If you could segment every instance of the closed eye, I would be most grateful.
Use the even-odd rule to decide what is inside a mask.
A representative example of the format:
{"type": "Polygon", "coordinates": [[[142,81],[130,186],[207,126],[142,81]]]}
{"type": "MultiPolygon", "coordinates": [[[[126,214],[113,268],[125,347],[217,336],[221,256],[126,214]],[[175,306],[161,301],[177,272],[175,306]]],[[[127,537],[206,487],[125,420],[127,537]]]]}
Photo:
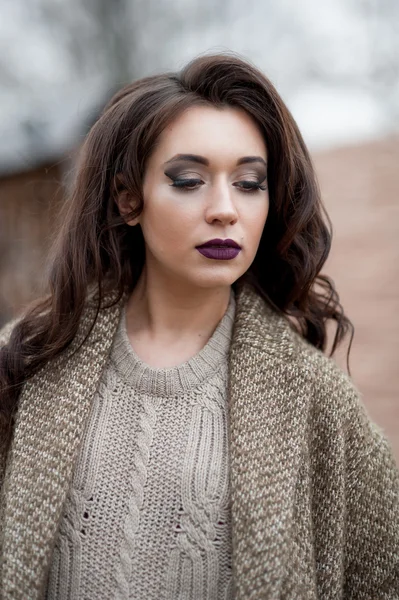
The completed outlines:
{"type": "MultiPolygon", "coordinates": [[[[194,190],[198,188],[205,183],[200,179],[191,178],[187,179],[181,179],[175,178],[170,186],[177,188],[183,191],[189,191],[194,190]]],[[[267,190],[267,185],[262,185],[259,182],[247,180],[249,181],[240,181],[233,184],[236,187],[247,193],[255,192],[260,190],[263,191],[267,190]]]]}
{"type": "Polygon", "coordinates": [[[237,187],[246,192],[254,192],[260,190],[264,191],[267,189],[267,185],[262,185],[258,182],[252,181],[242,181],[232,184],[237,187]]]}
{"type": "Polygon", "coordinates": [[[195,189],[201,185],[205,184],[204,183],[201,179],[193,179],[195,178],[187,179],[176,179],[178,178],[174,179],[172,184],[170,184],[171,187],[175,187],[187,191],[195,189]]]}

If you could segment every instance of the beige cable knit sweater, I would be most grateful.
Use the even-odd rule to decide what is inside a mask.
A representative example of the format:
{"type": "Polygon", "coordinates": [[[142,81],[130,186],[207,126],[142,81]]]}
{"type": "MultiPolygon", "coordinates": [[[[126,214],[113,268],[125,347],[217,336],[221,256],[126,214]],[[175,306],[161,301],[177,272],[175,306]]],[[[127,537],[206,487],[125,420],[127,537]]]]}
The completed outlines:
{"type": "Polygon", "coordinates": [[[235,300],[232,292],[226,313],[206,345],[197,355],[178,367],[169,369],[156,369],[142,363],[131,346],[126,332],[124,307],[107,364],[94,399],[76,464],[72,482],[63,511],[52,560],[47,595],[48,600],[144,599],[148,600],[205,599],[228,599],[232,598],[230,493],[227,412],[228,355],[234,318],[235,300]]]}
{"type": "MultiPolygon", "coordinates": [[[[235,319],[228,361],[228,407],[229,419],[233,598],[239,600],[397,600],[399,596],[399,474],[389,442],[382,431],[370,418],[352,382],[334,363],[295,333],[285,318],[276,314],[248,283],[237,290],[235,319]]],[[[88,302],[76,338],[63,355],[51,361],[25,385],[21,395],[11,448],[8,454],[0,452],[1,493],[0,498],[0,599],[5,600],[43,600],[60,520],[95,395],[110,352],[120,316],[121,305],[101,310],[89,337],[78,351],[95,314],[95,306],[88,302]]],[[[9,328],[0,337],[0,347],[7,339],[9,328]]]]}

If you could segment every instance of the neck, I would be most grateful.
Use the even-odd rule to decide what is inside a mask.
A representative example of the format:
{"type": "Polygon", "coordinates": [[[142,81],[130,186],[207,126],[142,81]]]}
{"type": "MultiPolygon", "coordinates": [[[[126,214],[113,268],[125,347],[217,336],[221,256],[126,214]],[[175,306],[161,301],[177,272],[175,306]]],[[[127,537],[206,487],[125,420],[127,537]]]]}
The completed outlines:
{"type": "Polygon", "coordinates": [[[209,339],[227,309],[231,291],[231,286],[222,286],[210,288],[200,288],[180,282],[171,283],[171,278],[153,277],[144,269],[140,278],[126,305],[126,324],[128,336],[145,334],[148,338],[166,343],[170,341],[195,338],[197,341],[209,339]]]}

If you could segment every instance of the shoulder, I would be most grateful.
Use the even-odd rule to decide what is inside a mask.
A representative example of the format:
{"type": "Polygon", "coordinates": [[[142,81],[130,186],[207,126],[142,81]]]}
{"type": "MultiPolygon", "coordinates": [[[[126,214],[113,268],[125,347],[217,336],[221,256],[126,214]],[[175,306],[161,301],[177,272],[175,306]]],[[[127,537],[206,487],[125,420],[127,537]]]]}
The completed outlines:
{"type": "Polygon", "coordinates": [[[333,357],[328,356],[305,339],[287,323],[285,327],[287,337],[289,338],[292,348],[292,357],[300,370],[305,371],[315,387],[321,391],[340,393],[344,395],[359,395],[360,393],[352,379],[337,363],[333,357]]]}
{"type": "Polygon", "coordinates": [[[251,356],[259,369],[259,373],[264,372],[266,377],[272,371],[286,391],[293,394],[304,394],[306,389],[307,405],[309,412],[315,419],[328,420],[329,416],[342,420],[350,419],[351,411],[364,412],[365,408],[362,402],[360,393],[353,381],[339,366],[334,360],[312,345],[299,334],[286,316],[276,311],[248,284],[238,290],[235,326],[234,347],[236,355],[236,364],[240,364],[247,355],[251,356]]]}
{"type": "Polygon", "coordinates": [[[275,311],[251,287],[245,286],[238,295],[235,341],[235,365],[241,365],[246,355],[250,355],[257,369],[251,372],[261,378],[278,380],[278,385],[285,397],[293,396],[301,398],[301,409],[307,421],[309,439],[316,454],[330,456],[334,454],[345,460],[348,472],[356,473],[360,463],[379,467],[385,465],[392,480],[398,482],[398,473],[391,443],[383,430],[371,417],[364,403],[360,392],[353,381],[339,366],[334,360],[312,345],[299,334],[285,316],[275,311]]]}
{"type": "Polygon", "coordinates": [[[254,348],[263,358],[266,364],[278,369],[280,374],[285,373],[282,381],[286,382],[287,388],[296,388],[303,384],[309,392],[309,413],[317,420],[338,420],[343,425],[357,422],[363,426],[378,428],[372,421],[363,402],[361,393],[350,376],[340,368],[334,359],[312,345],[297,332],[286,316],[278,313],[272,308],[253,290],[246,286],[239,296],[239,306],[238,315],[240,340],[241,344],[254,348]]]}
{"type": "Polygon", "coordinates": [[[314,399],[315,407],[323,405],[330,411],[339,411],[341,418],[349,417],[353,410],[366,412],[361,393],[351,377],[339,366],[333,357],[328,356],[319,349],[312,345],[306,340],[287,323],[285,328],[292,347],[292,359],[300,373],[309,381],[314,399]]]}
{"type": "MultiPolygon", "coordinates": [[[[5,324],[0,330],[0,349],[8,343],[15,326],[19,324],[25,317],[27,314],[31,319],[30,311],[36,304],[41,307],[39,313],[35,312],[35,317],[42,317],[50,313],[50,307],[45,303],[49,300],[49,296],[43,296],[35,301],[23,312],[5,324]]],[[[89,321],[93,320],[93,316],[96,312],[98,303],[97,300],[97,287],[94,283],[87,287],[86,300],[80,318],[80,329],[84,329],[85,321],[89,321]]],[[[115,292],[108,292],[103,297],[103,303],[109,303],[117,297],[115,292]]]]}
{"type": "Polygon", "coordinates": [[[375,454],[385,457],[381,462],[388,461],[391,467],[395,470],[395,460],[391,443],[382,427],[374,421],[363,399],[363,395],[350,376],[341,369],[333,358],[329,357],[306,341],[288,325],[287,334],[292,342],[294,362],[298,371],[310,382],[309,424],[321,435],[323,431],[333,438],[334,444],[343,444],[346,448],[346,452],[359,457],[375,454]]]}
{"type": "Polygon", "coordinates": [[[285,367],[292,373],[297,372],[301,379],[304,379],[311,384],[314,390],[335,392],[344,395],[359,394],[352,380],[338,365],[335,360],[308,342],[295,328],[286,316],[277,312],[260,297],[258,293],[246,285],[238,296],[238,307],[236,317],[236,335],[240,345],[253,347],[263,356],[271,359],[281,368],[285,367]]]}

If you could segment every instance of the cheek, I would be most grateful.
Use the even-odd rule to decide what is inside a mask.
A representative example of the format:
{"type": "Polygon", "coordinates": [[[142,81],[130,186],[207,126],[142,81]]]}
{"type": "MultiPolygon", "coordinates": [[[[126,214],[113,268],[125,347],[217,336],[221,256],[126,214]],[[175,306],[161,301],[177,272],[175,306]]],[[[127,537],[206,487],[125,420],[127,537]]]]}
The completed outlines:
{"type": "Polygon", "coordinates": [[[163,195],[153,196],[145,204],[145,210],[143,211],[142,226],[144,237],[148,245],[157,248],[161,251],[166,249],[177,251],[180,246],[187,247],[187,242],[192,236],[193,230],[198,223],[198,216],[196,213],[195,206],[186,201],[182,200],[176,201],[176,198],[171,199],[169,195],[164,193],[163,195]]]}
{"type": "Polygon", "coordinates": [[[244,218],[245,218],[246,229],[250,239],[253,240],[254,245],[261,236],[262,234],[267,217],[269,206],[269,202],[267,198],[267,201],[261,203],[257,206],[253,207],[252,210],[247,212],[244,218]]]}

